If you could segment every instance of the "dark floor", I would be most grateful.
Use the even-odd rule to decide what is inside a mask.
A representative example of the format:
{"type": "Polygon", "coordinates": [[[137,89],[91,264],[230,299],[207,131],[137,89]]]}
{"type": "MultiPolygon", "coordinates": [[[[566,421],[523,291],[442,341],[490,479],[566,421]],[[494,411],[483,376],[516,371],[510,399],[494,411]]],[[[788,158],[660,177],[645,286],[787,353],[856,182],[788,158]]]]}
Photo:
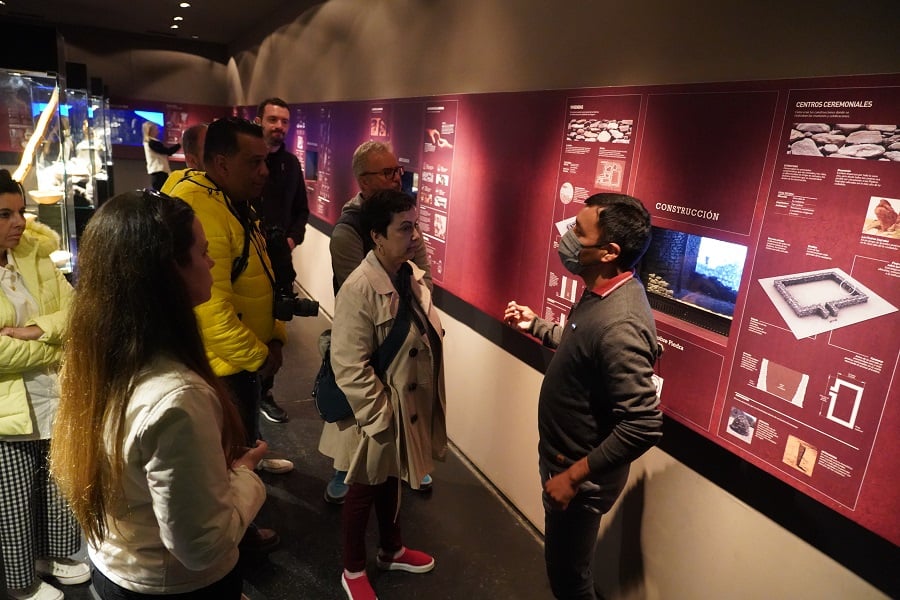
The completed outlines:
{"type": "MultiPolygon", "coordinates": [[[[480,600],[485,599],[545,599],[551,597],[544,572],[541,541],[538,535],[468,467],[458,454],[450,452],[447,461],[436,468],[434,490],[426,495],[405,488],[400,515],[406,545],[433,553],[437,565],[431,573],[421,575],[398,572],[380,573],[374,565],[375,538],[374,515],[370,522],[369,539],[370,556],[369,577],[381,600],[420,599],[480,600]]],[[[271,448],[296,463],[295,471],[284,475],[262,474],[269,496],[257,520],[260,526],[277,529],[283,543],[263,561],[245,561],[245,593],[253,600],[338,600],[345,597],[340,585],[340,549],[339,544],[340,508],[323,502],[323,490],[332,473],[330,460],[318,453],[317,446],[322,425],[308,394],[321,361],[316,345],[318,334],[331,325],[325,318],[296,318],[288,324],[289,343],[285,349],[284,366],[276,379],[275,394],[279,403],[292,416],[288,424],[274,424],[262,419],[261,428],[271,448]]],[[[94,598],[87,584],[66,589],[66,599],[77,600],[94,598]]]]}

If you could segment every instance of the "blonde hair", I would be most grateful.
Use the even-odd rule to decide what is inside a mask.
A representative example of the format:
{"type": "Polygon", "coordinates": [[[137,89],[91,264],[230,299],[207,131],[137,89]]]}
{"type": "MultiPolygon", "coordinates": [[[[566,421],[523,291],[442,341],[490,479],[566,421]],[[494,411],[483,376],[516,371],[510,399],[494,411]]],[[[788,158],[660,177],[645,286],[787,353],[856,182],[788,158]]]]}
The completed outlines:
{"type": "Polygon", "coordinates": [[[143,141],[146,142],[150,140],[155,138],[150,134],[152,129],[157,127],[153,122],[149,121],[144,121],[142,127],[143,141]]]}
{"type": "Polygon", "coordinates": [[[237,411],[209,364],[186,286],[175,266],[189,263],[193,234],[194,212],[185,202],[159,194],[135,191],[122,194],[105,203],[91,218],[80,244],[78,287],[70,313],[69,338],[65,347],[60,382],[60,402],[53,429],[50,456],[52,473],[88,539],[94,546],[106,537],[108,525],[105,517],[122,493],[125,458],[123,454],[125,417],[137,374],[160,355],[170,357],[195,372],[217,392],[223,413],[222,460],[230,466],[245,436],[237,411]]]}
{"type": "Polygon", "coordinates": [[[362,176],[362,173],[366,171],[369,157],[376,154],[392,152],[391,147],[387,144],[375,141],[368,141],[361,144],[354,152],[351,165],[354,176],[358,178],[362,176]]]}

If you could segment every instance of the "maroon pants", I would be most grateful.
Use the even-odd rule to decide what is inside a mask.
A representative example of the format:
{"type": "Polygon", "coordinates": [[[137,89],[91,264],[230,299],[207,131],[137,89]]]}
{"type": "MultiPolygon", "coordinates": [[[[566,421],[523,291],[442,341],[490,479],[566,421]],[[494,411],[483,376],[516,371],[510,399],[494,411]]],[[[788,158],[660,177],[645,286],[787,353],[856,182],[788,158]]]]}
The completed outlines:
{"type": "Polygon", "coordinates": [[[356,483],[351,484],[344,501],[342,512],[342,530],[343,546],[342,551],[343,567],[350,572],[364,571],[366,567],[366,558],[365,537],[369,515],[373,504],[378,522],[380,548],[386,553],[394,553],[402,547],[401,531],[396,517],[399,502],[400,484],[398,479],[391,477],[386,482],[376,485],[368,485],[356,483]]]}

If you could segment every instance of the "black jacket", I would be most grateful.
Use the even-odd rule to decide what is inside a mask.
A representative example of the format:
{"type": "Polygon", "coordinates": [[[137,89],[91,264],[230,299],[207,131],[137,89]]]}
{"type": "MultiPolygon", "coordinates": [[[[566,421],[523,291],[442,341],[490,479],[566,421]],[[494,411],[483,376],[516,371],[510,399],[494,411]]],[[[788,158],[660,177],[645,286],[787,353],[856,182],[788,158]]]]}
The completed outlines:
{"type": "Polygon", "coordinates": [[[296,156],[286,150],[283,143],[276,152],[269,153],[266,161],[269,175],[260,200],[254,204],[264,232],[271,226],[278,226],[298,245],[303,242],[307,222],[310,213],[305,183],[300,163],[296,156]]]}

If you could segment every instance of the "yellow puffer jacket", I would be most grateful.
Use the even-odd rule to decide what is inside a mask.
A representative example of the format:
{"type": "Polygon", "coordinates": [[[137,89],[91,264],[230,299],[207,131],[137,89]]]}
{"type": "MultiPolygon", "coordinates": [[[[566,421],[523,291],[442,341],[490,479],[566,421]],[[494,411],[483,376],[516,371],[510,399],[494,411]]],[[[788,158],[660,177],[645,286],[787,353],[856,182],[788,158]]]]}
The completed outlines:
{"type": "MultiPolygon", "coordinates": [[[[50,253],[59,249],[59,237],[54,231],[45,225],[35,222],[29,222],[19,244],[12,252],[19,271],[29,292],[39,305],[39,316],[29,321],[25,325],[38,325],[45,333],[36,341],[21,340],[6,336],[0,336],[0,436],[21,435],[31,434],[33,429],[28,400],[22,374],[29,370],[56,365],[60,358],[67,323],[68,311],[72,296],[72,288],[61,272],[55,267],[49,257],[50,253]]],[[[0,327],[14,326],[16,322],[15,309],[4,293],[0,290],[0,327]]]]}
{"type": "Polygon", "coordinates": [[[194,169],[182,169],[180,170],[172,171],[169,175],[166,181],[160,189],[160,192],[167,195],[173,195],[172,191],[179,182],[186,177],[194,175],[199,175],[201,172],[194,169]]]}
{"type": "Polygon", "coordinates": [[[209,245],[208,254],[214,260],[212,298],[195,309],[208,358],[216,375],[225,376],[244,371],[254,372],[261,368],[268,355],[267,343],[274,339],[284,342],[286,338],[284,324],[275,320],[272,314],[273,302],[273,288],[264,268],[271,272],[271,266],[265,251],[265,242],[257,232],[249,247],[247,267],[232,284],[231,271],[234,260],[241,257],[244,247],[244,229],[229,209],[225,195],[204,173],[196,171],[169,188],[169,195],[180,198],[192,206],[204,229],[209,245]]]}

